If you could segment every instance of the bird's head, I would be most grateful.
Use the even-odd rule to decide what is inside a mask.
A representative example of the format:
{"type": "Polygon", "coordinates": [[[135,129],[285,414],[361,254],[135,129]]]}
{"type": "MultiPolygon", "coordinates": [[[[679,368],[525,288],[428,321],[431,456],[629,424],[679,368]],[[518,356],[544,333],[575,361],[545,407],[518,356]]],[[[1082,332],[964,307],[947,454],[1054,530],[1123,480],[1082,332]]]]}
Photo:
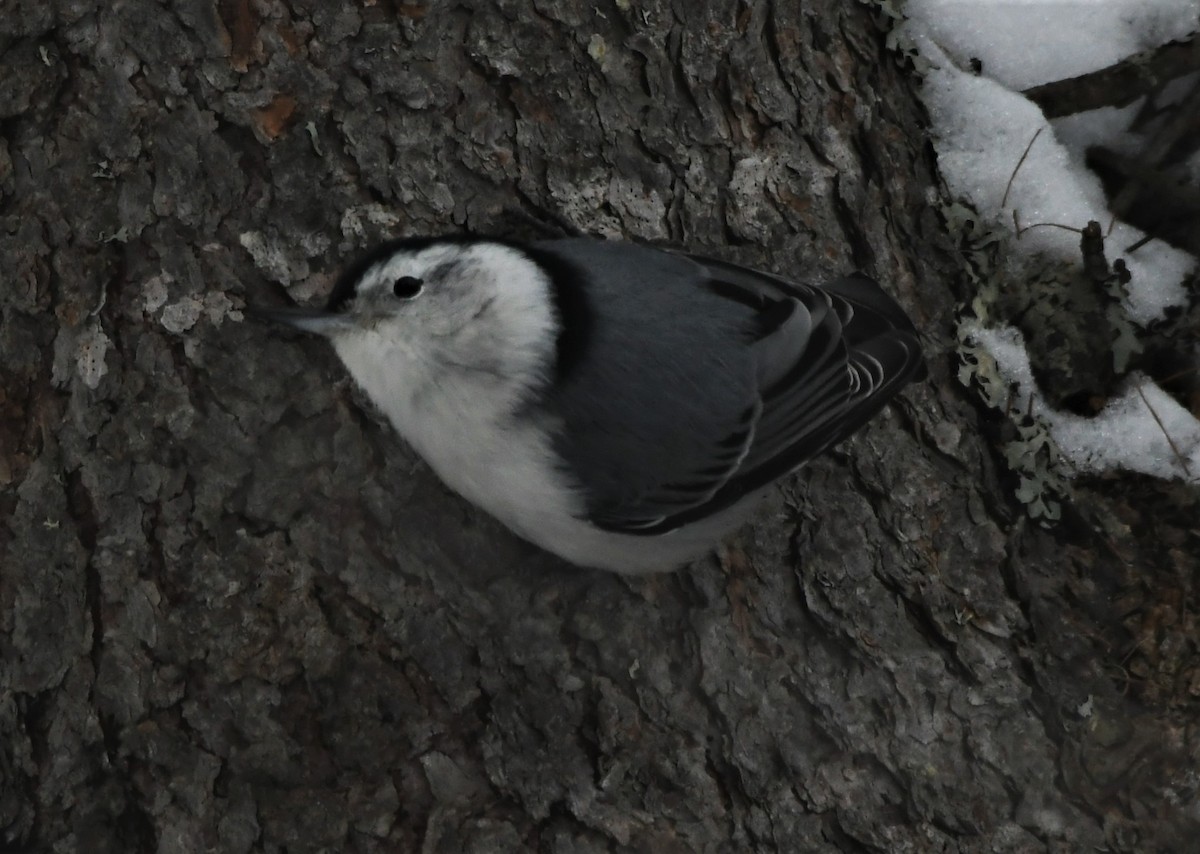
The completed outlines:
{"type": "Polygon", "coordinates": [[[256,313],[267,319],[327,337],[356,379],[370,392],[379,375],[404,372],[416,363],[437,374],[435,382],[452,382],[455,376],[507,385],[527,386],[543,378],[551,366],[558,325],[548,273],[519,247],[492,240],[472,238],[406,238],[383,244],[358,259],[341,275],[324,309],[259,309],[256,313]]]}

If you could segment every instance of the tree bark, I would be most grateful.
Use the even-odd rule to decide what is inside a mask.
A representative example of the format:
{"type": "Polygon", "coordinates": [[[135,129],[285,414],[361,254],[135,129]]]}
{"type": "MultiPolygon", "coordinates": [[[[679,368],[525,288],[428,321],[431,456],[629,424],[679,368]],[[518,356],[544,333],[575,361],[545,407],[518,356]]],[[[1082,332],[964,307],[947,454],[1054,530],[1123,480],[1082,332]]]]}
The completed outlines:
{"type": "Polygon", "coordinates": [[[462,4],[248,0],[92,5],[21,0],[6,6],[0,39],[0,515],[0,843],[13,850],[113,852],[268,851],[982,851],[1185,850],[1197,831],[1195,564],[1188,520],[1149,520],[1162,491],[1148,483],[1120,499],[1085,488],[1081,500],[1113,522],[1102,537],[1083,526],[1046,532],[1025,523],[993,461],[978,414],[954,384],[950,334],[962,269],[932,205],[939,197],[922,108],[866,5],[847,3],[519,0],[462,4]],[[877,276],[909,309],[926,336],[931,373],[851,441],[795,476],[726,550],[684,572],[635,580],[572,568],[529,546],[446,490],[353,388],[327,344],[280,335],[243,320],[244,305],[280,297],[319,300],[349,254],[385,234],[468,230],[528,237],[540,224],[677,244],[815,282],[857,268],[877,276]]]}

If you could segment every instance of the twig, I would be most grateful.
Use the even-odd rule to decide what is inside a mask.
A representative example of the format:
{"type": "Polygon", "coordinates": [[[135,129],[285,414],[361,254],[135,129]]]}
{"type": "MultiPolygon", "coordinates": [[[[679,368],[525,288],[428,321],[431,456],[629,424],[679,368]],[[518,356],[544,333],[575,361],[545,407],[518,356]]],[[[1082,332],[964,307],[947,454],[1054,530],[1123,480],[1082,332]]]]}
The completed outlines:
{"type": "Polygon", "coordinates": [[[1070,231],[1076,233],[1082,234],[1082,229],[1061,224],[1055,223],[1037,223],[1026,226],[1020,226],[1018,210],[1013,209],[1013,220],[1016,231],[1016,237],[1019,239],[1024,232],[1038,227],[1054,227],[1070,231]]]}
{"type": "Polygon", "coordinates": [[[1131,254],[1157,237],[1152,234],[1147,234],[1134,243],[1126,247],[1124,251],[1131,254]]]}
{"type": "Polygon", "coordinates": [[[1200,367],[1194,366],[1176,372],[1165,377],[1156,379],[1156,384],[1161,386],[1174,381],[1190,374],[1200,371],[1200,367]]]}
{"type": "Polygon", "coordinates": [[[1118,666],[1124,668],[1123,666],[1147,641],[1152,639],[1152,635],[1146,634],[1138,642],[1131,647],[1129,651],[1121,660],[1118,666]]]}
{"type": "Polygon", "coordinates": [[[1027,157],[1034,143],[1043,131],[1045,127],[1043,124],[1035,133],[1029,142],[1011,174],[1001,201],[1001,209],[1005,206],[1013,183],[1017,174],[1027,157]]]}
{"type": "Polygon", "coordinates": [[[1164,425],[1159,416],[1145,395],[1140,382],[1135,384],[1135,388],[1164,436],[1180,464],[1185,474],[1190,478],[1191,474],[1186,458],[1182,454],[1172,438],[1166,430],[1164,425]]]}

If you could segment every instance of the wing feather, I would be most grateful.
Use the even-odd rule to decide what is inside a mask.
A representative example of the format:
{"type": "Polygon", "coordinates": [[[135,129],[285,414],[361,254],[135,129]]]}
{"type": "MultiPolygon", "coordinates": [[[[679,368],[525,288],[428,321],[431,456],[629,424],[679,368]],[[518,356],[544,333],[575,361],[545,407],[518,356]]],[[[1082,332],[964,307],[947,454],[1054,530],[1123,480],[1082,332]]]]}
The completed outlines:
{"type": "MultiPolygon", "coordinates": [[[[596,436],[601,420],[589,414],[594,403],[581,396],[578,411],[565,404],[566,434],[576,442],[564,454],[577,470],[587,470],[588,520],[607,530],[646,535],[662,534],[725,509],[790,472],[854,432],[924,368],[917,333],[901,308],[872,279],[856,274],[819,287],[791,283],[776,276],[716,260],[643,249],[632,259],[626,246],[619,261],[630,266],[600,283],[621,300],[645,298],[645,291],[630,288],[624,280],[636,280],[638,288],[679,287],[712,318],[735,318],[739,326],[718,340],[699,323],[687,335],[708,336],[709,345],[725,354],[730,335],[742,347],[731,360],[748,362],[745,379],[720,381],[737,387],[731,390],[684,370],[671,394],[706,393],[719,395],[724,408],[681,407],[680,413],[703,412],[700,422],[677,424],[671,419],[686,416],[668,412],[636,436],[596,436]],[[674,436],[693,443],[680,452],[663,446],[658,457],[624,469],[599,470],[595,459],[637,454],[654,437],[666,443],[674,436]]],[[[592,242],[557,241],[540,245],[564,252],[603,252],[592,242]]],[[[666,354],[660,341],[639,354],[643,363],[678,361],[678,352],[666,354]]],[[[662,401],[641,399],[625,403],[643,409],[667,405],[662,401]]],[[[708,352],[710,371],[725,370],[721,359],[708,352]]],[[[649,387],[660,389],[671,380],[660,375],[649,387]]],[[[609,326],[597,321],[595,335],[602,338],[609,326]]],[[[599,256],[578,259],[594,270],[599,256]]]]}

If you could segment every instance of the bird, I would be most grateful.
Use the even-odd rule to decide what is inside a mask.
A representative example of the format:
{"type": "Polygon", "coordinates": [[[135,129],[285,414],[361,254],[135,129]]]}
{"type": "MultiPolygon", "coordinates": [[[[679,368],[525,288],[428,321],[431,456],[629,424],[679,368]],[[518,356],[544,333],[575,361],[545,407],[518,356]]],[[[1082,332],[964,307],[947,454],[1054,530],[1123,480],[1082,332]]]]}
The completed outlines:
{"type": "Polygon", "coordinates": [[[449,487],[502,522],[517,535],[577,566],[634,574],[676,570],[711,551],[742,524],[777,482],[860,428],[909,382],[926,375],[918,332],[904,310],[872,279],[858,272],[815,286],[721,260],[628,241],[570,237],[525,242],[477,234],[393,238],[367,251],[343,269],[323,308],[259,308],[259,317],[327,338],[349,374],[388,421],[449,487]]]}

